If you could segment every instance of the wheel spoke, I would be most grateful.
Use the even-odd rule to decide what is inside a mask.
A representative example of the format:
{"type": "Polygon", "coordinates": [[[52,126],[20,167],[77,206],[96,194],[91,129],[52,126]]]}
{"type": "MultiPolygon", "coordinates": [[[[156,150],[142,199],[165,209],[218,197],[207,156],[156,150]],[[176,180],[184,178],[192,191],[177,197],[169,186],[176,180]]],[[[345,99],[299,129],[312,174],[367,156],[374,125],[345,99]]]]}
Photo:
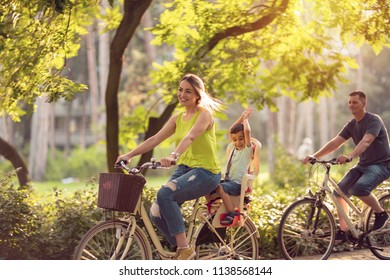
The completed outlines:
{"type": "MultiPolygon", "coordinates": [[[[367,242],[371,251],[377,258],[381,259],[390,260],[390,222],[388,222],[384,229],[376,233],[370,234],[367,238],[367,242]]],[[[379,198],[379,202],[384,209],[390,214],[390,194],[379,198]]],[[[368,220],[368,224],[366,225],[366,229],[372,228],[375,219],[373,211],[371,210],[368,220]]]]}
{"type": "Polygon", "coordinates": [[[128,236],[127,229],[128,223],[119,221],[108,221],[97,225],[89,230],[82,239],[78,247],[76,248],[75,259],[94,260],[126,259],[137,259],[139,260],[152,258],[150,250],[147,241],[140,232],[141,231],[138,227],[130,239],[125,238],[128,236]],[[129,248],[126,253],[126,246],[129,241],[129,248]]]}
{"type": "Polygon", "coordinates": [[[313,199],[303,199],[292,204],[283,215],[278,232],[278,239],[281,252],[286,259],[326,259],[332,251],[334,243],[334,233],[335,229],[334,218],[327,208],[323,207],[319,213],[317,208],[313,208],[313,199]],[[316,215],[319,214],[317,223],[315,226],[316,215]]]}
{"type": "MultiPolygon", "coordinates": [[[[239,226],[227,227],[226,230],[225,236],[220,235],[218,239],[215,235],[214,239],[217,240],[220,238],[224,240],[224,245],[221,241],[204,242],[205,244],[198,245],[196,248],[197,252],[197,259],[202,259],[258,259],[258,242],[256,234],[256,229],[252,222],[247,218],[246,218],[243,226],[239,226]]],[[[203,232],[202,228],[208,226],[207,224],[203,224],[199,230],[203,232]]],[[[213,234],[209,231],[201,234],[213,234]]],[[[202,236],[198,236],[198,240],[202,238],[202,236]]]]}

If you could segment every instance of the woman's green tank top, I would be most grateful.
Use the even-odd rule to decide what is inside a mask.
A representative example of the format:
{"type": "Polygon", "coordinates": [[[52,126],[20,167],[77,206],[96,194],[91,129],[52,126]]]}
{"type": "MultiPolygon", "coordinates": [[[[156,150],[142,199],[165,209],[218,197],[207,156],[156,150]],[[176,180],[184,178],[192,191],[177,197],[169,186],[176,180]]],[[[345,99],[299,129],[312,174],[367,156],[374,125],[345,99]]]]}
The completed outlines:
{"type": "MultiPolygon", "coordinates": [[[[216,147],[215,124],[213,124],[212,128],[211,128],[195,139],[183,154],[181,154],[176,164],[183,164],[193,168],[197,167],[206,169],[215,174],[218,174],[221,170],[221,166],[216,154],[216,147]]],[[[183,113],[179,114],[176,122],[175,141],[177,146],[180,142],[188,133],[193,127],[199,115],[200,110],[189,120],[183,120],[183,113]]]]}

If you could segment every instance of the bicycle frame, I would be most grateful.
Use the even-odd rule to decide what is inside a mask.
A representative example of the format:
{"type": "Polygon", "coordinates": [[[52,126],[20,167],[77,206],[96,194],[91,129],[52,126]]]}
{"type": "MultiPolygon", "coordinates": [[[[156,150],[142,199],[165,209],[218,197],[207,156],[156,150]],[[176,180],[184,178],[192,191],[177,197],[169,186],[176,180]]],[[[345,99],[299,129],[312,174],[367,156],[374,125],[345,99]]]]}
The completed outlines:
{"type": "Polygon", "coordinates": [[[359,237],[361,233],[357,229],[362,227],[364,224],[365,218],[366,220],[368,206],[364,205],[362,209],[359,209],[341,190],[337,184],[332,178],[328,177],[324,183],[327,187],[326,191],[329,197],[337,208],[338,212],[343,218],[352,234],[355,238],[359,237]],[[336,196],[333,191],[332,193],[331,189],[335,190],[339,196],[345,200],[347,204],[350,208],[359,218],[359,227],[355,228],[348,214],[344,210],[338,201],[336,196]],[[332,187],[333,188],[329,188],[329,182],[332,187]]]}
{"type": "MultiPolygon", "coordinates": [[[[171,259],[177,253],[164,250],[162,245],[155,229],[151,221],[147,211],[140,197],[137,204],[136,209],[128,218],[124,218],[121,220],[128,222],[129,226],[127,230],[129,231],[129,235],[126,246],[124,256],[129,249],[131,245],[132,239],[131,237],[134,233],[137,226],[138,225],[136,221],[137,217],[141,218],[145,227],[146,232],[155,247],[157,252],[162,259],[171,259]]],[[[194,204],[194,210],[191,215],[189,224],[188,229],[186,235],[189,243],[194,233],[195,221],[199,206],[199,199],[197,199],[194,204]]]]}
{"type": "MultiPolygon", "coordinates": [[[[313,191],[309,188],[307,196],[299,199],[286,208],[282,216],[278,230],[278,241],[282,255],[287,259],[297,260],[302,259],[314,259],[319,260],[327,259],[334,250],[334,247],[348,242],[353,248],[358,247],[366,247],[379,259],[390,259],[389,234],[390,228],[388,223],[380,230],[371,230],[377,218],[373,209],[363,202],[352,200],[343,192],[339,186],[330,176],[330,172],[331,166],[338,164],[337,159],[327,160],[318,160],[313,158],[308,161],[315,167],[310,169],[311,187],[314,187],[313,191]],[[336,219],[337,215],[336,210],[338,211],[338,219],[345,219],[345,226],[347,230],[343,239],[338,238],[336,227],[336,219]],[[319,174],[313,176],[313,169],[319,174]],[[348,211],[344,211],[343,207],[348,208],[348,211]]],[[[385,182],[376,188],[378,201],[385,211],[389,211],[390,203],[390,189],[385,182]]]]}
{"type": "MultiPolygon", "coordinates": [[[[123,218],[122,220],[130,223],[127,229],[129,233],[125,250],[124,257],[129,249],[131,245],[132,239],[131,237],[134,233],[137,226],[137,217],[141,218],[145,227],[146,234],[149,236],[152,243],[155,247],[157,252],[162,259],[170,259],[177,253],[164,250],[162,245],[155,229],[151,221],[147,211],[140,198],[137,204],[136,209],[128,218],[123,218]]],[[[190,244],[196,238],[199,233],[194,231],[196,218],[200,209],[199,204],[199,199],[196,199],[193,207],[194,211],[191,213],[188,229],[186,233],[187,239],[190,244]]],[[[215,234],[224,246],[228,246],[225,241],[218,233],[215,228],[203,213],[200,217],[203,223],[207,223],[212,232],[215,234]]],[[[120,248],[123,243],[123,241],[118,244],[118,248],[120,248]]],[[[115,255],[111,258],[115,259],[118,253],[118,252],[115,252],[115,255]]],[[[225,258],[221,255],[221,259],[225,258]]],[[[248,236],[249,239],[252,236],[248,236]]],[[[115,251],[120,251],[118,249],[115,251]]]]}
{"type": "MultiPolygon", "coordinates": [[[[176,252],[167,251],[163,246],[156,230],[142,200],[142,194],[138,200],[136,206],[132,212],[128,212],[125,216],[119,219],[123,226],[116,228],[117,245],[113,248],[114,252],[111,255],[111,259],[117,259],[117,257],[124,259],[132,248],[133,237],[144,240],[142,250],[147,258],[153,257],[153,253],[157,253],[161,259],[172,259],[176,256],[176,252]],[[155,251],[152,251],[152,243],[154,247],[155,251]]],[[[242,227],[245,221],[245,230],[251,234],[241,235],[239,231],[230,231],[229,238],[225,240],[225,231],[222,233],[218,231],[219,227],[214,225],[214,220],[219,218],[219,216],[209,214],[206,210],[206,206],[201,206],[199,197],[193,204],[193,210],[188,220],[189,222],[187,227],[186,236],[188,243],[194,247],[198,247],[196,243],[201,232],[206,227],[214,234],[213,238],[217,238],[223,252],[222,253],[217,249],[216,253],[202,254],[202,248],[199,252],[201,259],[224,259],[229,256],[234,256],[236,252],[235,249],[245,243],[249,240],[253,240],[254,235],[258,238],[258,233],[255,226],[246,213],[242,212],[243,220],[242,227]],[[236,242],[239,242],[237,246],[236,242]]],[[[161,168],[160,163],[153,161],[144,164],[140,167],[129,169],[123,161],[120,164],[125,171],[132,174],[140,174],[144,168],[150,168],[154,169],[161,168]]],[[[258,244],[256,243],[253,248],[257,248],[258,244]]],[[[252,250],[253,255],[258,251],[252,250]]]]}
{"type": "MultiPolygon", "coordinates": [[[[369,210],[370,209],[365,203],[360,210],[350,199],[350,198],[343,193],[338,185],[330,176],[330,163],[321,163],[322,167],[326,169],[323,182],[320,188],[322,191],[326,192],[329,197],[338,210],[339,215],[341,215],[346,223],[353,237],[357,239],[361,236],[362,232],[359,231],[360,228],[366,231],[364,227],[368,218],[369,210]],[[337,197],[334,191],[342,198],[344,199],[351,210],[358,216],[359,220],[358,227],[355,227],[351,220],[349,216],[344,210],[338,201],[337,197]]],[[[364,236],[366,237],[372,234],[369,233],[364,236]]]]}

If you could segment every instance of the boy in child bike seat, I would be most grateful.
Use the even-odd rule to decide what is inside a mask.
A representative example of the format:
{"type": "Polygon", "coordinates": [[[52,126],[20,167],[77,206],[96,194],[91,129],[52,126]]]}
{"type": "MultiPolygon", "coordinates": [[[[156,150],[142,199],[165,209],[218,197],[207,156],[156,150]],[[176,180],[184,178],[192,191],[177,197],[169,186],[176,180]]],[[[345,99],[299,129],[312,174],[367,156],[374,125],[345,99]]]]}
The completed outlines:
{"type": "MultiPolygon", "coordinates": [[[[233,143],[234,147],[228,155],[228,162],[226,167],[224,180],[219,184],[215,191],[222,200],[228,212],[227,216],[219,222],[222,225],[231,225],[235,216],[240,213],[235,212],[233,206],[230,196],[238,196],[241,192],[241,182],[243,177],[247,172],[252,156],[251,131],[248,119],[251,115],[252,109],[248,107],[241,115],[234,124],[230,127],[229,136],[230,141],[233,143]]],[[[213,202],[211,193],[205,196],[209,204],[213,202]]]]}
{"type": "MultiPolygon", "coordinates": [[[[336,160],[341,164],[351,161],[355,158],[359,157],[359,162],[353,167],[348,172],[338,184],[342,191],[349,196],[353,195],[356,196],[373,209],[375,216],[375,220],[371,231],[379,231],[385,227],[390,218],[388,213],[382,207],[372,192],[379,184],[389,178],[390,174],[390,160],[389,137],[385,126],[381,118],[377,115],[366,111],[367,97],[362,91],[356,91],[349,94],[348,107],[354,118],[346,124],[336,137],[331,140],[318,151],[311,156],[307,156],[303,159],[303,163],[308,163],[311,157],[319,158],[336,150],[347,140],[351,138],[356,146],[352,152],[348,155],[340,155],[336,160]]],[[[336,234],[336,240],[346,241],[346,236],[345,232],[349,227],[339,213],[339,222],[340,226],[336,234]]],[[[345,212],[348,213],[348,206],[344,199],[337,197],[345,212]]]]}
{"type": "Polygon", "coordinates": [[[133,150],[126,154],[118,157],[117,162],[121,160],[130,161],[133,157],[149,151],[171,136],[175,136],[176,148],[170,155],[160,160],[162,167],[170,167],[172,162],[176,160],[177,168],[166,184],[162,186],[157,193],[157,199],[152,205],[150,213],[151,218],[155,225],[164,235],[170,244],[177,247],[175,259],[184,260],[194,258],[195,252],[186,239],[185,226],[179,206],[186,201],[195,199],[205,195],[215,190],[221,178],[219,161],[216,154],[216,147],[215,126],[212,113],[222,109],[221,102],[207,94],[202,80],[194,74],[187,74],[180,81],[177,95],[179,103],[185,108],[184,112],[179,113],[171,117],[162,129],[153,136],[146,140],[133,150]]]}

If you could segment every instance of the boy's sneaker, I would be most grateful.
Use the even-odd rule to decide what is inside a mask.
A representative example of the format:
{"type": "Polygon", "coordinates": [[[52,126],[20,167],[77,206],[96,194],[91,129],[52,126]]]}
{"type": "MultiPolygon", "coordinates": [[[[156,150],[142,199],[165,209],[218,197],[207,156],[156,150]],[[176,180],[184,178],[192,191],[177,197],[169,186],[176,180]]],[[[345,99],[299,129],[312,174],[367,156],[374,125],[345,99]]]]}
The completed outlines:
{"type": "Polygon", "coordinates": [[[240,215],[240,210],[236,207],[234,210],[234,212],[228,212],[228,213],[221,221],[220,219],[220,224],[224,226],[228,226],[232,225],[233,222],[235,217],[240,215]]]}
{"type": "Polygon", "coordinates": [[[234,220],[235,214],[236,213],[229,212],[220,222],[220,224],[224,226],[228,226],[232,224],[234,220]]]}
{"type": "Polygon", "coordinates": [[[390,219],[390,218],[389,214],[385,211],[384,211],[380,213],[374,213],[375,217],[374,226],[373,224],[372,231],[378,231],[382,229],[386,226],[386,224],[390,219]]]}
{"type": "Polygon", "coordinates": [[[340,241],[340,243],[345,242],[347,241],[346,232],[342,230],[339,227],[338,230],[337,230],[335,239],[336,241],[340,241]]]}
{"type": "Polygon", "coordinates": [[[176,252],[176,255],[174,259],[181,260],[190,260],[194,258],[196,254],[196,253],[192,247],[191,246],[187,248],[178,248],[176,252]]]}

